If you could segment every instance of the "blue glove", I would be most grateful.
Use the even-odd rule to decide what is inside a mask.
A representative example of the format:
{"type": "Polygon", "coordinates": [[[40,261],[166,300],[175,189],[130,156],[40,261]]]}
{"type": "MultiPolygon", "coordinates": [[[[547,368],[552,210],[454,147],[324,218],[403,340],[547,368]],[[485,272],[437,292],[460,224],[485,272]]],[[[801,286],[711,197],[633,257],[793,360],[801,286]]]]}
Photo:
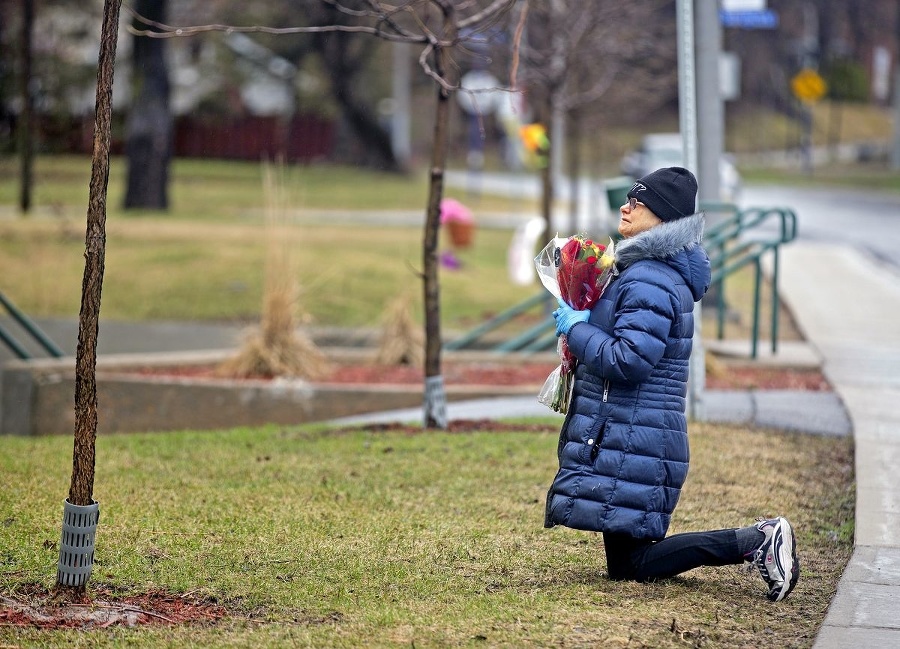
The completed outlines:
{"type": "Polygon", "coordinates": [[[590,310],[576,310],[570,307],[562,300],[558,300],[560,307],[553,312],[553,316],[556,320],[556,336],[567,335],[575,324],[588,321],[590,310]]]}

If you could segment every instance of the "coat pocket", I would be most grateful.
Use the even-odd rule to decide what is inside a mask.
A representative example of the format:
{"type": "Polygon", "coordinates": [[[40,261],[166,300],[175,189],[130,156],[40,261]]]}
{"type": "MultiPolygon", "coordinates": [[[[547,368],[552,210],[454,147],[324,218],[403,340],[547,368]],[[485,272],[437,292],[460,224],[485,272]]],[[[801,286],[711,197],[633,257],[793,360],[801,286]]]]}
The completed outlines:
{"type": "Polygon", "coordinates": [[[606,430],[608,418],[604,417],[599,419],[593,423],[589,430],[585,443],[587,451],[587,463],[593,465],[599,453],[601,443],[606,430]]]}

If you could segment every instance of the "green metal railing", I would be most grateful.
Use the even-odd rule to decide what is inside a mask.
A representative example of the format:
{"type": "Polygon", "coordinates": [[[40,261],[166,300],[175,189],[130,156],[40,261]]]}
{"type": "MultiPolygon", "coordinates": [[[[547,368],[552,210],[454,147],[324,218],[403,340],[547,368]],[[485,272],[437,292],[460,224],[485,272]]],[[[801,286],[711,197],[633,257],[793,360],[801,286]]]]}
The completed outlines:
{"type": "MultiPolygon", "coordinates": [[[[546,313],[550,313],[549,305],[556,302],[545,290],[491,318],[458,338],[444,344],[443,349],[448,350],[457,350],[471,347],[486,334],[490,333],[523,313],[540,306],[546,313]]],[[[502,352],[517,351],[532,345],[547,334],[548,325],[553,323],[552,317],[548,317],[537,325],[507,341],[495,347],[495,351],[502,352]]]]}
{"type": "MultiPolygon", "coordinates": [[[[43,331],[10,301],[4,294],[0,291],[0,303],[10,315],[25,331],[35,341],[52,357],[64,357],[64,353],[43,331]]],[[[25,347],[14,338],[10,332],[0,326],[0,342],[4,343],[18,358],[26,360],[34,357],[25,347]]]]}
{"type": "MultiPolygon", "coordinates": [[[[772,351],[777,352],[778,322],[778,299],[779,247],[796,238],[796,215],[792,210],[784,208],[750,208],[742,210],[730,203],[703,203],[700,208],[709,215],[716,214],[716,223],[706,229],[704,245],[709,255],[712,274],[711,286],[715,286],[717,337],[722,340],[727,307],[724,296],[725,278],[751,264],[755,267],[751,341],[751,358],[757,358],[758,349],[764,257],[772,254],[772,313],[771,317],[772,351]],[[777,231],[764,230],[773,220],[777,221],[777,231]]],[[[529,353],[550,350],[556,347],[555,325],[551,313],[557,302],[548,292],[543,291],[491,318],[463,335],[445,344],[444,350],[456,350],[475,347],[481,339],[525,312],[539,308],[546,315],[538,323],[504,341],[489,347],[496,353],[522,352],[529,353]]]]}
{"type": "Polygon", "coordinates": [[[728,276],[750,265],[754,267],[753,301],[751,339],[751,358],[757,358],[758,351],[764,259],[770,254],[772,258],[771,299],[771,351],[776,354],[779,328],[779,304],[778,287],[780,246],[795,239],[797,234],[795,212],[785,208],[750,208],[736,212],[733,216],[717,223],[706,232],[704,244],[709,254],[712,273],[711,286],[716,286],[717,336],[720,341],[724,336],[724,330],[727,307],[725,300],[725,281],[728,276]],[[761,228],[773,220],[777,221],[778,227],[775,232],[761,232],[761,228]]]}

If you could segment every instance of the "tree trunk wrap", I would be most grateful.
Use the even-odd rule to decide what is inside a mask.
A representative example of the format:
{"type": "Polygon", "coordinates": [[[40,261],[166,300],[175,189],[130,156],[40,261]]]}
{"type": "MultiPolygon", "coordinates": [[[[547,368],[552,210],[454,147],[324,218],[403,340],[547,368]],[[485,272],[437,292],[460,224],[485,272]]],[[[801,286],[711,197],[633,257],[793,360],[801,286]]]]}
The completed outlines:
{"type": "Polygon", "coordinates": [[[57,577],[57,584],[68,587],[82,588],[88,581],[92,570],[96,530],[99,518],[99,505],[96,501],[87,506],[72,505],[67,499],[64,503],[64,509],[57,577]]]}

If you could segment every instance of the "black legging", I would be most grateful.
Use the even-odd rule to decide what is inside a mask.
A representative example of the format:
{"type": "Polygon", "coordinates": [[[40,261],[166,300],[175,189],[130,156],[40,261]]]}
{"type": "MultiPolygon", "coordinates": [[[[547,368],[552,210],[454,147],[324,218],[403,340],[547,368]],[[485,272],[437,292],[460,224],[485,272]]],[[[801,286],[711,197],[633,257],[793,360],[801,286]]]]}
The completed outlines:
{"type": "Polygon", "coordinates": [[[668,578],[700,566],[719,566],[742,563],[744,559],[738,548],[737,537],[734,528],[714,531],[683,533],[670,536],[658,541],[636,539],[628,535],[604,533],[603,538],[606,551],[609,577],[614,580],[631,580],[642,582],[668,578]]]}

